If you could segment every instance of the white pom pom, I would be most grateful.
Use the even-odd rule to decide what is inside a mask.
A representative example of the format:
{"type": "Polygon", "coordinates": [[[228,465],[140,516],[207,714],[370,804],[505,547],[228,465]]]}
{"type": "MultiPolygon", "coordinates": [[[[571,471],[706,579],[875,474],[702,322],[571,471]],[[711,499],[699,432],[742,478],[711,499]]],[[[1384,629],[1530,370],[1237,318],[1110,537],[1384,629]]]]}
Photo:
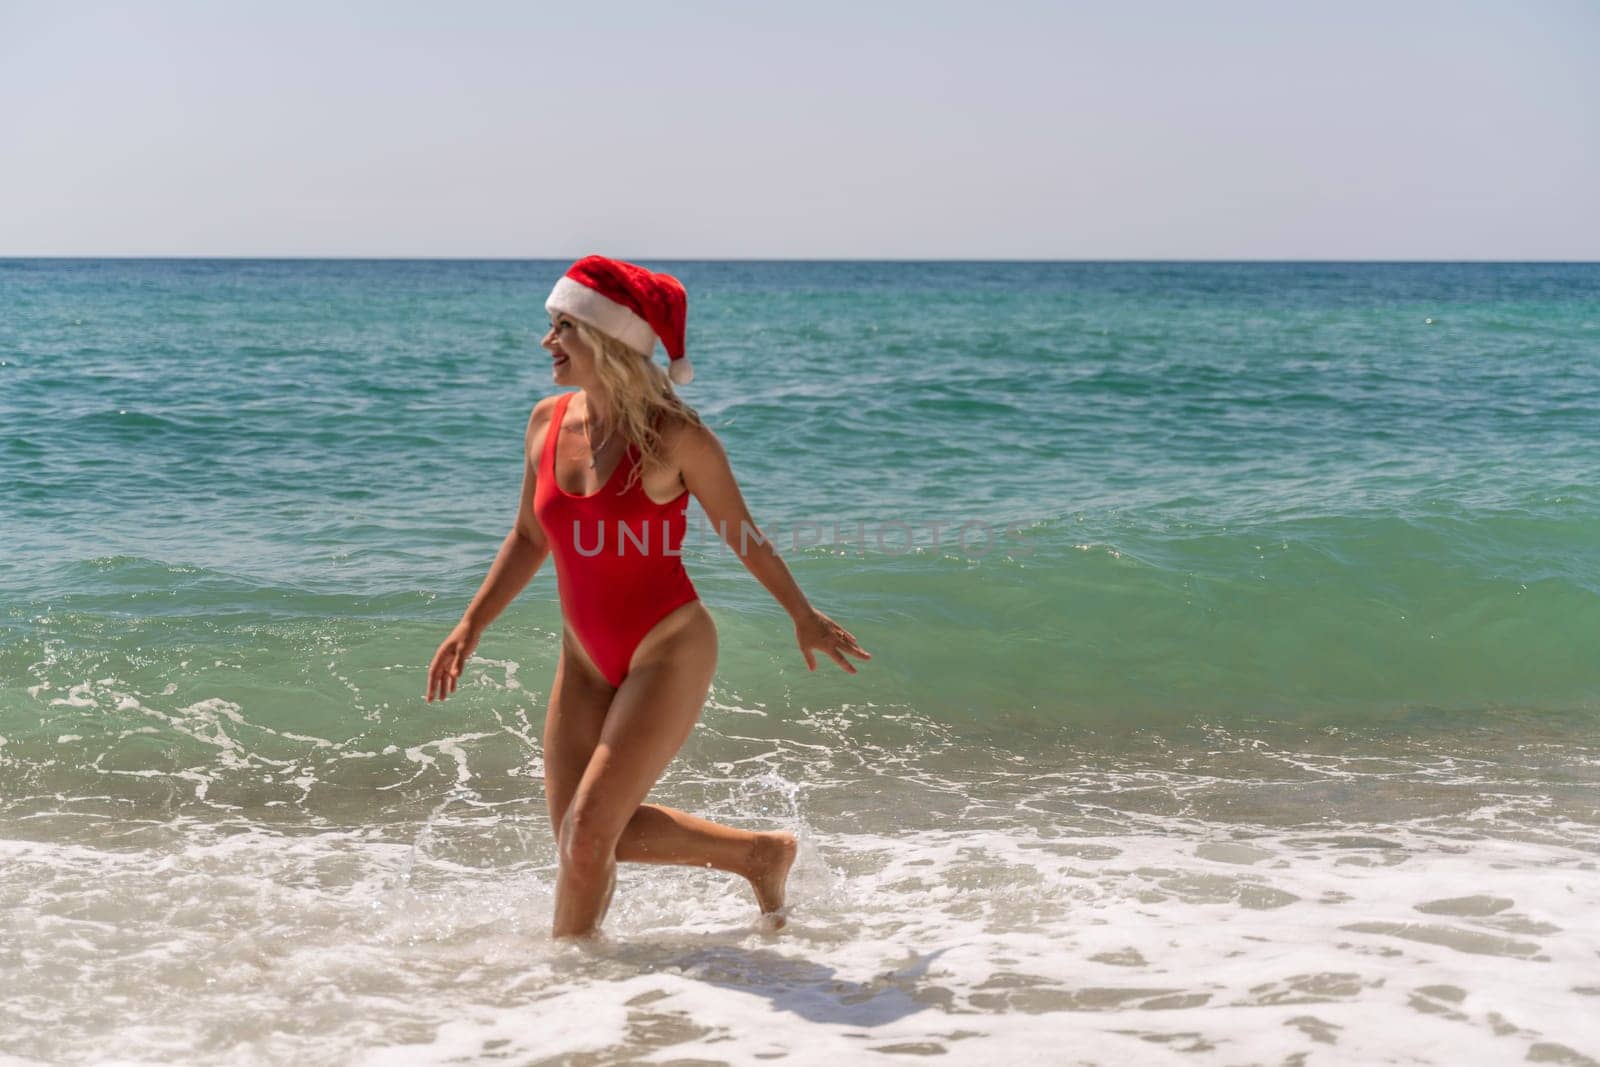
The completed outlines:
{"type": "Polygon", "coordinates": [[[675,384],[684,385],[692,381],[694,374],[693,368],[687,356],[670,361],[668,371],[669,377],[675,384]]]}

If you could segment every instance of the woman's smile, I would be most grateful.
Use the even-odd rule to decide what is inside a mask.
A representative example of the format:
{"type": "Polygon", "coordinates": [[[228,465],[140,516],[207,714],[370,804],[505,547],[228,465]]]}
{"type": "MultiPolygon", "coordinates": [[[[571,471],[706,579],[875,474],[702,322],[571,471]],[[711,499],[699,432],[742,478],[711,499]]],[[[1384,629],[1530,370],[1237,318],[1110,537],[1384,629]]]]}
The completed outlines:
{"type": "Polygon", "coordinates": [[[541,345],[552,355],[552,373],[559,377],[563,370],[571,370],[574,365],[574,356],[581,357],[578,363],[589,367],[592,356],[576,328],[574,321],[565,315],[551,320],[549,331],[541,341],[541,345]],[[566,344],[573,344],[574,352],[566,351],[566,344]]]}

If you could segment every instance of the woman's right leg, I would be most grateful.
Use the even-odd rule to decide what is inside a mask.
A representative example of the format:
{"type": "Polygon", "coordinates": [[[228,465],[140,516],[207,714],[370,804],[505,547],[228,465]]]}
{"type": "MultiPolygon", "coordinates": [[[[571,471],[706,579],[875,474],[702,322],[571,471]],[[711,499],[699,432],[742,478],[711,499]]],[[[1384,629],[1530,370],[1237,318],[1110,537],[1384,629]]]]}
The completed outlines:
{"type": "MultiPolygon", "coordinates": [[[[618,841],[615,854],[617,861],[702,866],[735,873],[750,881],[762,911],[770,911],[781,898],[782,883],[773,884],[780,869],[785,875],[793,856],[793,837],[785,832],[764,833],[739,830],[665,806],[647,803],[638,806],[618,841]]],[[[581,653],[569,647],[575,639],[569,632],[563,635],[562,650],[550,697],[544,733],[545,786],[549,816],[559,844],[560,827],[601,736],[602,728],[615,691],[581,653]]]]}

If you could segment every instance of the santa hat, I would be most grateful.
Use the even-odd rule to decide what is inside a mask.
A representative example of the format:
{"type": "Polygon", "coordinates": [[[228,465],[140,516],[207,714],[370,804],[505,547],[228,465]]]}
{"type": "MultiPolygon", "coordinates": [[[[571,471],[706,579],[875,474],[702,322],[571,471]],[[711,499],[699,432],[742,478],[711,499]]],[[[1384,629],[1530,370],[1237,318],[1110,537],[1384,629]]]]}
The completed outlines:
{"type": "Polygon", "coordinates": [[[693,378],[693,368],[685,354],[686,289],[672,276],[603,256],[591,255],[578,260],[555,285],[545,305],[549,314],[563,313],[588,324],[649,358],[658,338],[669,355],[669,376],[676,384],[687,384],[693,378]]]}

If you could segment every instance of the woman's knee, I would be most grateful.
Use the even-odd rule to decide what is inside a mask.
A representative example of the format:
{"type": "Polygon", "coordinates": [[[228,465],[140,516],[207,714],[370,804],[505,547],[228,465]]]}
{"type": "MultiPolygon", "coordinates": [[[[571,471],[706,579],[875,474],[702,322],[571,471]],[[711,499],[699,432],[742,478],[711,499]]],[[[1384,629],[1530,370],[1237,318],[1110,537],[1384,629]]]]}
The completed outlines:
{"type": "Polygon", "coordinates": [[[584,800],[576,800],[568,806],[560,821],[557,834],[559,855],[562,864],[577,875],[602,876],[613,862],[620,831],[601,818],[600,813],[584,800]]]}

